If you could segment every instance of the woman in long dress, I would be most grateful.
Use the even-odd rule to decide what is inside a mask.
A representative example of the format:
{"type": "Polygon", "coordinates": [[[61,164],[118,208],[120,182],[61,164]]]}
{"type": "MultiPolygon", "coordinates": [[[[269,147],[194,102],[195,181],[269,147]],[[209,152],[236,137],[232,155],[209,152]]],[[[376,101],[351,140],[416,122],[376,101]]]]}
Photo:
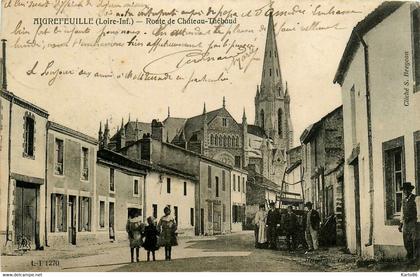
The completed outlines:
{"type": "Polygon", "coordinates": [[[267,236],[266,227],[267,213],[265,210],[265,205],[261,204],[255,216],[256,240],[256,246],[257,248],[261,248],[265,245],[267,244],[267,236]]]}
{"type": "Polygon", "coordinates": [[[136,262],[139,262],[139,250],[143,243],[143,237],[142,237],[144,230],[144,225],[142,222],[138,212],[131,212],[133,213],[129,214],[129,218],[126,225],[126,230],[128,234],[130,246],[131,258],[131,262],[134,262],[134,251],[135,249],[136,257],[136,262]]]}
{"type": "Polygon", "coordinates": [[[165,206],[164,211],[164,216],[162,216],[158,224],[158,230],[160,230],[160,237],[159,235],[160,246],[163,246],[165,249],[165,260],[170,262],[171,258],[171,254],[172,246],[174,246],[178,245],[176,232],[177,230],[176,222],[174,218],[171,214],[170,208],[165,206]]]}

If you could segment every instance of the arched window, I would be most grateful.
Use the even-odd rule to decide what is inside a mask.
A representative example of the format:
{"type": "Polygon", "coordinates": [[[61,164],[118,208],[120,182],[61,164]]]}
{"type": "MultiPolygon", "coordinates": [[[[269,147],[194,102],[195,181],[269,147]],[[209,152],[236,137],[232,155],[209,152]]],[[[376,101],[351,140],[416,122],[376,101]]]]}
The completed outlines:
{"type": "Polygon", "coordinates": [[[264,114],[264,110],[261,110],[260,113],[260,124],[261,122],[260,126],[263,128],[261,129],[265,129],[265,121],[264,114]]]}
{"type": "Polygon", "coordinates": [[[231,138],[229,135],[228,140],[228,146],[231,147],[231,138]]]}
{"type": "Polygon", "coordinates": [[[221,146],[222,146],[222,137],[220,136],[218,136],[218,145],[221,146]]]}
{"type": "Polygon", "coordinates": [[[210,139],[210,144],[213,145],[214,145],[214,138],[213,134],[211,134],[210,139]]]}
{"type": "Polygon", "coordinates": [[[282,111],[280,108],[278,111],[278,133],[281,138],[282,136],[283,131],[282,128],[282,118],[283,116],[282,111]]]}
{"type": "Polygon", "coordinates": [[[223,138],[223,145],[225,148],[227,144],[227,140],[225,135],[223,138]]]}
{"type": "Polygon", "coordinates": [[[236,137],[235,142],[236,147],[239,147],[239,137],[236,137]]]}

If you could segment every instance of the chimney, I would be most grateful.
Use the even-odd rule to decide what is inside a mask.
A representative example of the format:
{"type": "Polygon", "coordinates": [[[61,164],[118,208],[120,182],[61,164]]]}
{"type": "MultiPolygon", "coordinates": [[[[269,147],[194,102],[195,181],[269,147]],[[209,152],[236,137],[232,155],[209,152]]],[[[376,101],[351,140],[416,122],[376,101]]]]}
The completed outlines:
{"type": "Polygon", "coordinates": [[[152,147],[152,140],[150,136],[150,134],[144,134],[142,139],[140,139],[140,159],[142,160],[151,161],[152,147]]]}
{"type": "Polygon", "coordinates": [[[6,39],[2,39],[2,81],[2,89],[7,90],[7,86],[6,69],[6,39]]]}
{"type": "Polygon", "coordinates": [[[162,142],[164,137],[163,134],[163,124],[157,120],[155,119],[153,119],[151,125],[152,133],[151,135],[152,139],[157,140],[161,142],[162,142]]]}

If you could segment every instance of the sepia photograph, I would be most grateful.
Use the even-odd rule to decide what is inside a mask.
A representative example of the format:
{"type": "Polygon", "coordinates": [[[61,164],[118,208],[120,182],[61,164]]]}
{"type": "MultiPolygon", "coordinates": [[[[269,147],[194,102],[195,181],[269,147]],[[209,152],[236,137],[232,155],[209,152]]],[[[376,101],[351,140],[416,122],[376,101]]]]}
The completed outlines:
{"type": "Polygon", "coordinates": [[[233,276],[243,272],[276,272],[309,275],[325,272],[361,274],[392,273],[397,276],[416,277],[420,269],[420,1],[350,0],[63,0],[0,0],[0,273],[2,277],[33,277],[106,272],[116,277],[131,273],[184,272],[227,272],[233,276]]]}

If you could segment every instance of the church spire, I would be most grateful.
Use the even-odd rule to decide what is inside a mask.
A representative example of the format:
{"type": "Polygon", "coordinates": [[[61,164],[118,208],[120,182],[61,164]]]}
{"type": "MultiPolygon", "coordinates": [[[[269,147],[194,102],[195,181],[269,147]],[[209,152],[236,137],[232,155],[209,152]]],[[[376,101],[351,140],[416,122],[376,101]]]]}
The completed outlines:
{"type": "Polygon", "coordinates": [[[277,95],[277,91],[281,97],[283,92],[282,89],[282,78],[279,60],[278,51],[276,40],[275,29],[272,12],[270,12],[267,30],[263,66],[260,90],[260,94],[272,94],[277,95]]]}
{"type": "Polygon", "coordinates": [[[203,110],[203,114],[206,114],[206,104],[204,101],[203,110]]]}

